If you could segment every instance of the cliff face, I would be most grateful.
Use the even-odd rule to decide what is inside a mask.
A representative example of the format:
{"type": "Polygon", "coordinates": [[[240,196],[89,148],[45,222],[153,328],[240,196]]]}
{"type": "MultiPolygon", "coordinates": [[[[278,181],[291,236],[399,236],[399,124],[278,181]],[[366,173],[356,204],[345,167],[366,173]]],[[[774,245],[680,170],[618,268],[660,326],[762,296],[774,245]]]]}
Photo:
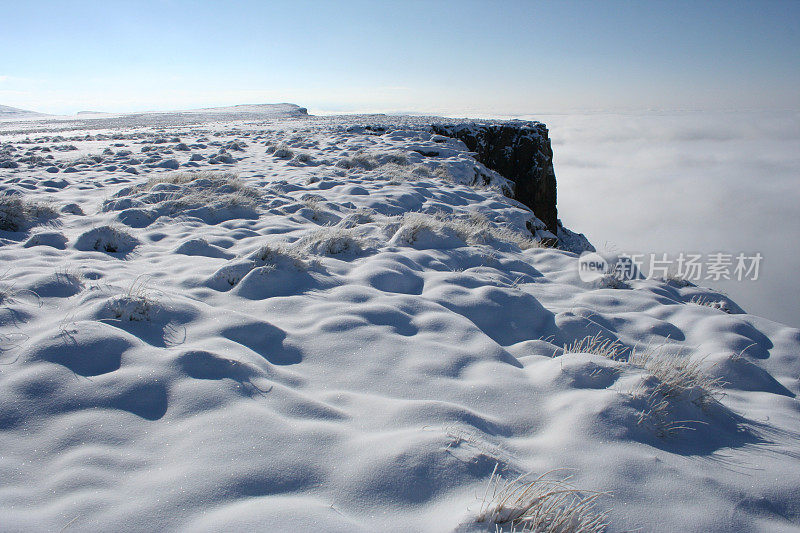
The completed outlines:
{"type": "Polygon", "coordinates": [[[515,183],[514,198],[530,208],[553,235],[558,235],[559,227],[556,203],[556,181],[553,166],[553,155],[547,129],[544,124],[536,122],[485,123],[475,122],[466,122],[453,124],[434,124],[430,127],[435,134],[461,139],[469,149],[477,154],[475,158],[489,168],[515,183]]]}

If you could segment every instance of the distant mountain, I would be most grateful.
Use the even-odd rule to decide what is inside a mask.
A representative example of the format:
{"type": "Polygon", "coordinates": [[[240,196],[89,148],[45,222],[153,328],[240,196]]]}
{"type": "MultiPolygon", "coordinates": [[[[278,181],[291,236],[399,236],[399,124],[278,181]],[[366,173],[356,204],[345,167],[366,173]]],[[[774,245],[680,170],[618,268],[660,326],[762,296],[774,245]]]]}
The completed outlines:
{"type": "Polygon", "coordinates": [[[0,118],[19,118],[41,116],[44,114],[38,112],[20,109],[7,106],[0,105],[0,118]]]}
{"type": "MultiPolygon", "coordinates": [[[[133,119],[137,117],[148,116],[154,119],[160,118],[165,119],[169,117],[176,119],[183,117],[211,116],[224,115],[228,117],[239,116],[243,118],[260,118],[267,117],[274,118],[307,116],[307,109],[293,104],[282,103],[278,104],[251,104],[222,107],[164,111],[152,111],[121,113],[90,111],[79,111],[76,116],[84,119],[125,118],[133,119]]],[[[52,117],[56,119],[67,119],[68,117],[57,117],[37,112],[0,105],[0,119],[20,119],[44,117],[52,117]]]]}
{"type": "Polygon", "coordinates": [[[252,114],[280,116],[303,116],[307,115],[307,109],[294,104],[286,103],[279,103],[277,104],[248,104],[220,107],[216,107],[182,110],[178,110],[167,112],[158,111],[152,113],[200,114],[252,114]]]}

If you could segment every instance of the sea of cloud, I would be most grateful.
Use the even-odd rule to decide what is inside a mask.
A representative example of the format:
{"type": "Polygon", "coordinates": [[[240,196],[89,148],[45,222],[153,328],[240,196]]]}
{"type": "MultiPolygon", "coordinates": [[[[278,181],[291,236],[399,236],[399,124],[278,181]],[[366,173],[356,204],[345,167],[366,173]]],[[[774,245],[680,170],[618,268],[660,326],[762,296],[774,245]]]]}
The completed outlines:
{"type": "Polygon", "coordinates": [[[616,252],[669,254],[669,259],[676,259],[681,252],[704,254],[703,262],[708,264],[708,254],[720,252],[733,255],[762,253],[758,280],[705,280],[701,283],[723,291],[748,312],[800,327],[800,252],[797,244],[800,239],[800,112],[741,112],[737,113],[685,113],[536,115],[550,127],[558,182],[559,213],[566,226],[586,234],[598,248],[616,252]]]}

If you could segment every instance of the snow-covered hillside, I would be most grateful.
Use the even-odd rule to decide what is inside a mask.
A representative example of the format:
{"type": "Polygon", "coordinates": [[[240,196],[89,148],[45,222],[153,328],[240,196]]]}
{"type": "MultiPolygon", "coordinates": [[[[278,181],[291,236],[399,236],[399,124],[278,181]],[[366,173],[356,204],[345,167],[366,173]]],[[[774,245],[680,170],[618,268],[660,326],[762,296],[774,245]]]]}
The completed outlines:
{"type": "Polygon", "coordinates": [[[236,111],[3,124],[0,136],[0,217],[0,531],[513,531],[537,524],[541,530],[678,531],[794,531],[800,520],[800,381],[800,330],[744,313],[726,297],[680,280],[581,281],[576,253],[540,246],[536,234],[544,227],[528,208],[504,195],[510,183],[477,161],[461,141],[430,133],[430,119],[393,117],[309,117],[298,111],[258,117],[249,109],[236,111]]]}
{"type": "Polygon", "coordinates": [[[16,120],[25,118],[44,117],[45,115],[34,111],[30,111],[7,106],[0,105],[0,120],[16,120]]]}

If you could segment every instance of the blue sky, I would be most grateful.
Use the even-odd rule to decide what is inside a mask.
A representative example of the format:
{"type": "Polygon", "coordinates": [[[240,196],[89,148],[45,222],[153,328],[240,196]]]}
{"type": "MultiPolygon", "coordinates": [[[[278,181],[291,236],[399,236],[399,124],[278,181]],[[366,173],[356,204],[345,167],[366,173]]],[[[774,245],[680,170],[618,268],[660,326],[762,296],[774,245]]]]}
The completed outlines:
{"type": "Polygon", "coordinates": [[[800,1],[651,2],[417,1],[391,2],[373,1],[209,2],[174,0],[150,1],[1,1],[2,23],[0,39],[0,104],[54,113],[71,113],[81,110],[126,111],[288,101],[304,105],[314,112],[357,111],[401,111],[499,115],[590,110],[796,108],[800,106],[800,1]]]}

